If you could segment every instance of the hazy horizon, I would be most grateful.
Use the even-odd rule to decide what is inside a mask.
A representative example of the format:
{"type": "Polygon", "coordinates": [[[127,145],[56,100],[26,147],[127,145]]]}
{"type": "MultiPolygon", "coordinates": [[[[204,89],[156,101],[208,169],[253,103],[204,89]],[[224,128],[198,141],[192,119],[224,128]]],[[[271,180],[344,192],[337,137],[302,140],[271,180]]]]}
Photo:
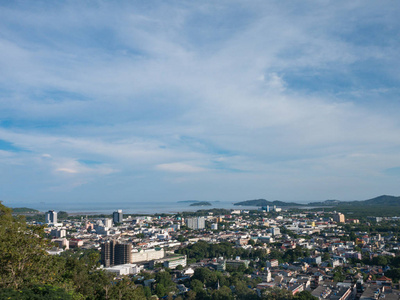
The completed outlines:
{"type": "Polygon", "coordinates": [[[46,1],[4,2],[0,4],[0,139],[0,200],[7,205],[45,203],[53,206],[112,203],[163,201],[167,202],[191,199],[230,201],[234,202],[262,198],[287,202],[337,200],[365,200],[381,195],[400,195],[400,82],[399,63],[400,2],[385,1],[368,2],[356,1],[293,2],[267,1],[204,1],[200,2],[168,1],[159,2],[127,1],[62,2],[46,1]]]}

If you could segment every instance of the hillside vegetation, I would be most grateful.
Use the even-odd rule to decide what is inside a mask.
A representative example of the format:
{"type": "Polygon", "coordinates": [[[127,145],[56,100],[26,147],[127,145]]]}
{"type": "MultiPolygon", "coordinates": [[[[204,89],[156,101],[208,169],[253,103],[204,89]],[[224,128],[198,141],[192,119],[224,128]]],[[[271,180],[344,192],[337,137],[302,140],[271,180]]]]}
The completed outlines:
{"type": "Polygon", "coordinates": [[[40,226],[31,226],[27,225],[23,216],[12,217],[12,210],[0,203],[0,299],[138,299],[146,299],[143,288],[125,280],[114,282],[112,275],[96,268],[99,266],[100,253],[95,250],[78,250],[78,252],[66,251],[60,256],[49,255],[46,250],[52,247],[51,241],[45,237],[44,228],[40,226]]]}

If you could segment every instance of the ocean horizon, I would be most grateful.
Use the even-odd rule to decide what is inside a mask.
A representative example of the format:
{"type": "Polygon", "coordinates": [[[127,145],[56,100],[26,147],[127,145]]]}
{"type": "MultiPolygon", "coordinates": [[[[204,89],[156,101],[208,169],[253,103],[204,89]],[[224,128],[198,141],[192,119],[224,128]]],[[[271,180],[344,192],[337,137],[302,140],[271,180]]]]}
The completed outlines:
{"type": "Polygon", "coordinates": [[[193,203],[186,202],[170,201],[145,201],[135,202],[111,202],[91,204],[85,203],[48,203],[42,202],[34,204],[35,205],[20,202],[11,204],[5,202],[4,204],[11,207],[27,207],[44,212],[49,210],[62,211],[72,214],[82,213],[83,214],[111,214],[121,208],[124,214],[141,214],[174,213],[189,211],[195,211],[205,209],[221,208],[222,209],[258,209],[254,206],[235,206],[233,201],[207,201],[213,205],[209,206],[189,206],[193,203]]]}

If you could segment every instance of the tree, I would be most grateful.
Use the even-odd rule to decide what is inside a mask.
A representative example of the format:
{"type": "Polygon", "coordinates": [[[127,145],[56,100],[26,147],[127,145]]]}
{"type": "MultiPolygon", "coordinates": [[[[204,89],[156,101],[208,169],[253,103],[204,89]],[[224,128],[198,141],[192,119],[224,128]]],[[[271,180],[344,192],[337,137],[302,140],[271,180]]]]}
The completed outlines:
{"type": "Polygon", "coordinates": [[[293,297],[292,293],[290,291],[283,289],[275,287],[276,288],[268,288],[262,291],[262,295],[261,299],[266,300],[283,300],[292,299],[293,297]]]}
{"type": "Polygon", "coordinates": [[[400,279],[400,270],[399,268],[395,268],[395,269],[388,270],[385,272],[385,276],[389,277],[390,278],[395,282],[398,282],[400,279]]]}
{"type": "Polygon", "coordinates": [[[323,256],[322,257],[323,262],[324,261],[328,261],[330,258],[330,256],[328,252],[324,252],[323,256]]]}
{"type": "Polygon", "coordinates": [[[196,298],[196,292],[192,290],[189,290],[186,294],[186,299],[189,300],[195,300],[196,298]]]}
{"type": "Polygon", "coordinates": [[[184,269],[182,265],[178,265],[176,268],[176,270],[179,270],[180,271],[184,269]]]}
{"type": "Polygon", "coordinates": [[[155,278],[157,283],[156,288],[156,294],[160,297],[162,297],[171,292],[177,291],[176,290],[175,284],[172,280],[170,273],[166,271],[161,271],[156,274],[155,278]]]}
{"type": "Polygon", "coordinates": [[[59,211],[58,214],[57,213],[59,219],[64,220],[62,219],[67,219],[68,217],[68,213],[64,211],[59,211]]]}
{"type": "Polygon", "coordinates": [[[156,293],[158,297],[164,297],[166,295],[167,291],[164,285],[160,283],[157,283],[155,290],[155,294],[156,293]]]}
{"type": "Polygon", "coordinates": [[[66,292],[64,289],[56,287],[49,285],[37,285],[39,286],[34,286],[30,288],[23,288],[22,290],[4,289],[0,289],[0,299],[7,299],[36,300],[49,299],[47,300],[56,299],[70,300],[74,299],[73,293],[66,292]]]}
{"type": "Polygon", "coordinates": [[[206,285],[208,287],[214,287],[218,280],[216,272],[210,271],[209,269],[205,268],[197,268],[194,273],[192,280],[196,279],[200,281],[206,285]]]}
{"type": "Polygon", "coordinates": [[[50,261],[49,256],[45,250],[48,248],[48,241],[44,236],[44,232],[43,227],[35,226],[28,226],[22,216],[14,218],[11,213],[11,210],[0,203],[0,288],[11,288],[16,289],[20,288],[22,284],[27,285],[31,285],[47,283],[52,283],[54,278],[49,275],[48,269],[50,261]]]}
{"type": "Polygon", "coordinates": [[[224,286],[219,289],[220,290],[215,290],[212,294],[212,300],[228,300],[233,299],[232,291],[228,287],[224,286]]]}
{"type": "Polygon", "coordinates": [[[191,283],[190,285],[192,290],[197,293],[203,290],[204,289],[203,284],[200,280],[196,279],[192,279],[191,283]]]}
{"type": "Polygon", "coordinates": [[[170,273],[165,271],[161,271],[157,273],[155,277],[157,283],[161,283],[162,284],[166,287],[174,285],[173,281],[172,281],[170,273]]]}
{"type": "Polygon", "coordinates": [[[182,235],[178,235],[177,240],[180,242],[185,242],[186,240],[186,238],[182,235]]]}
{"type": "Polygon", "coordinates": [[[312,295],[309,291],[303,291],[299,293],[297,293],[294,297],[294,299],[299,300],[318,300],[318,298],[313,296],[312,295]]]}

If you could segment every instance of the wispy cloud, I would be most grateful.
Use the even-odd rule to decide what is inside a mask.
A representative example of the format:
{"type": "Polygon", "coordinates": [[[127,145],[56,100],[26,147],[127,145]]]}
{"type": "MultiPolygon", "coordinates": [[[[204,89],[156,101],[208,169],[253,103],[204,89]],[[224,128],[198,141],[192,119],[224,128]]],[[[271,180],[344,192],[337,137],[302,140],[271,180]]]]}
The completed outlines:
{"type": "Polygon", "coordinates": [[[201,167],[199,167],[184,163],[177,162],[175,163],[160,164],[156,166],[157,169],[165,171],[172,172],[189,173],[202,172],[206,171],[206,169],[201,167]]]}

